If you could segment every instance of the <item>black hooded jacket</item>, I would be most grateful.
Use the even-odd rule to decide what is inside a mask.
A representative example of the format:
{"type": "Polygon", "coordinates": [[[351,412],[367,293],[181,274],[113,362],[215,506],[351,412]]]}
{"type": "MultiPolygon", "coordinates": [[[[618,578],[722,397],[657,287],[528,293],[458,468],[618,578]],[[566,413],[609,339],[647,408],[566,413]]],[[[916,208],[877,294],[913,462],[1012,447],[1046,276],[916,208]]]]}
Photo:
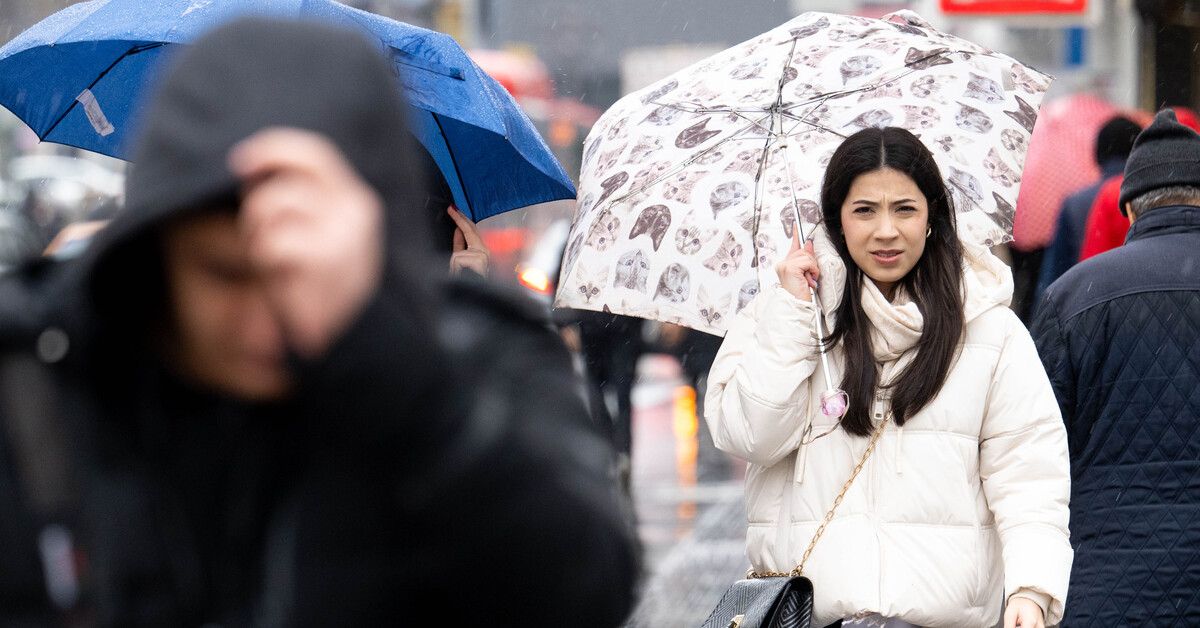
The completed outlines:
{"type": "Polygon", "coordinates": [[[359,35],[309,23],[253,19],[219,28],[178,55],[152,101],[128,184],[126,211],[101,233],[72,273],[75,289],[50,318],[70,335],[72,349],[59,365],[67,423],[75,430],[82,501],[77,527],[87,561],[84,616],[104,626],[240,626],[415,625],[437,618],[437,625],[614,626],[630,608],[637,550],[610,471],[610,452],[588,423],[565,350],[532,305],[479,282],[449,283],[444,265],[432,261],[421,171],[395,90],[393,71],[359,35]],[[163,366],[154,343],[164,291],[158,233],[162,226],[214,201],[236,205],[238,183],[225,167],[228,149],[260,128],[295,126],[328,136],[386,203],[387,257],[382,285],[341,338],[315,363],[296,360],[297,392],[283,404],[251,405],[194,387],[163,366]]]}

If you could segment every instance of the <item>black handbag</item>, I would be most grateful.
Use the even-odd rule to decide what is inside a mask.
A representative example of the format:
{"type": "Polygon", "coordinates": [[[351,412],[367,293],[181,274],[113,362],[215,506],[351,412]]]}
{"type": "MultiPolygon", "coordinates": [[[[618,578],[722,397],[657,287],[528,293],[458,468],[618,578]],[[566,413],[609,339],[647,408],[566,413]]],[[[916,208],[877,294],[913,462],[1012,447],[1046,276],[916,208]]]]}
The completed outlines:
{"type": "Polygon", "coordinates": [[[725,592],[720,602],[703,625],[703,628],[747,628],[751,627],[774,628],[809,628],[811,621],[813,598],[812,582],[802,576],[779,576],[777,577],[751,578],[738,581],[725,592]]]}
{"type": "Polygon", "coordinates": [[[704,623],[701,628],[811,628],[814,592],[812,582],[802,575],[804,565],[854,480],[863,468],[891,416],[890,411],[876,430],[868,447],[816,532],[799,565],[789,573],[771,572],[760,574],[750,571],[745,579],[735,582],[723,595],[717,606],[704,623]]]}

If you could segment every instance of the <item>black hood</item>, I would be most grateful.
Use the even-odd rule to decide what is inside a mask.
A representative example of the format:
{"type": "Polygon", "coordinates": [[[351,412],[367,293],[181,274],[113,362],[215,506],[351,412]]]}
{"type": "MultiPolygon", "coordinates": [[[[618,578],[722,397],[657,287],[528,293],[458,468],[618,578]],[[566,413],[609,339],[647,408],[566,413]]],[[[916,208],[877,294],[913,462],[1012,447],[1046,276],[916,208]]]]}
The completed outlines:
{"type": "Polygon", "coordinates": [[[419,276],[429,274],[429,220],[426,207],[426,163],[407,125],[395,71],[361,34],[313,22],[250,18],[224,25],[180,50],[167,66],[140,133],[127,183],[125,211],[98,235],[83,263],[85,290],[98,314],[128,317],[130,310],[149,307],[147,294],[158,290],[157,227],[192,210],[224,201],[236,201],[238,182],[226,167],[226,155],[235,144],[265,127],[288,126],[319,132],[334,141],[363,178],[383,196],[387,211],[388,281],[399,281],[407,290],[425,282],[419,276]]]}

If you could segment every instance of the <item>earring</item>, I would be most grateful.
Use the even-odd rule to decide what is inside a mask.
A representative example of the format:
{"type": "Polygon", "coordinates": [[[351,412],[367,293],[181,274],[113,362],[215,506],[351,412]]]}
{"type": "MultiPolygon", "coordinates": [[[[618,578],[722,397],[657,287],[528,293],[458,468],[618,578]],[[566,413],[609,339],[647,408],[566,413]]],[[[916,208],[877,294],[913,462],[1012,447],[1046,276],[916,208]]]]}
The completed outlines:
{"type": "Polygon", "coordinates": [[[928,239],[931,235],[932,230],[930,225],[930,227],[927,227],[926,239],[927,237],[928,239]]]}

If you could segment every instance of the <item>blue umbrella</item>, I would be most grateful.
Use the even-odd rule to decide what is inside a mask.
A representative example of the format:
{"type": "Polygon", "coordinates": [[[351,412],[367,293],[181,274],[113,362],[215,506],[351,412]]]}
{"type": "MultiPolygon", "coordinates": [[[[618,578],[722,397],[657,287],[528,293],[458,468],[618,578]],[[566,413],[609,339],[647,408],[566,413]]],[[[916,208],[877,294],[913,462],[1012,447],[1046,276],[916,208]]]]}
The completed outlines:
{"type": "Polygon", "coordinates": [[[476,221],[511,209],[576,196],[573,184],[529,119],[501,85],[482,71],[451,37],[325,0],[101,0],[72,5],[24,31],[0,50],[0,103],[26,122],[42,140],[74,146],[120,158],[127,158],[157,70],[176,44],[186,44],[218,24],[249,13],[313,19],[359,29],[374,39],[394,64],[404,99],[411,105],[413,131],[432,156],[449,183],[457,206],[476,221]]]}

